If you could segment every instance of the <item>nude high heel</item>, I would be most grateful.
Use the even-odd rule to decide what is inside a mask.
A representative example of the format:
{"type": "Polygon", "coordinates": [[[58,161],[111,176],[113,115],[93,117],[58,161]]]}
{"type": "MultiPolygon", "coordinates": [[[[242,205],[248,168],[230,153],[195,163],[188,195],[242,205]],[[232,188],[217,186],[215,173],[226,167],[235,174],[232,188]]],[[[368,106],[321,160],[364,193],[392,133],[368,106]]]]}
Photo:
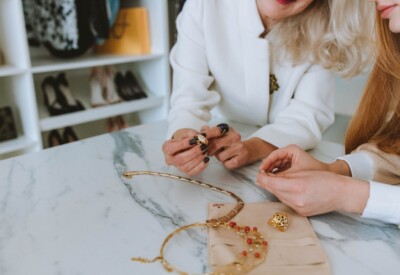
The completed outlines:
{"type": "Polygon", "coordinates": [[[119,130],[125,129],[129,127],[129,126],[123,117],[124,116],[119,115],[114,118],[115,123],[117,126],[119,130]]]}
{"type": "Polygon", "coordinates": [[[112,104],[117,103],[122,101],[118,94],[117,94],[114,83],[114,79],[115,71],[112,67],[108,66],[107,65],[104,69],[103,79],[105,88],[106,90],[106,101],[110,104],[112,104]]]}
{"type": "Polygon", "coordinates": [[[89,78],[90,87],[91,91],[91,106],[93,107],[97,107],[107,105],[108,103],[105,98],[106,96],[106,90],[103,86],[101,82],[102,78],[101,73],[101,68],[95,67],[93,68],[92,69],[91,74],[89,78]]]}

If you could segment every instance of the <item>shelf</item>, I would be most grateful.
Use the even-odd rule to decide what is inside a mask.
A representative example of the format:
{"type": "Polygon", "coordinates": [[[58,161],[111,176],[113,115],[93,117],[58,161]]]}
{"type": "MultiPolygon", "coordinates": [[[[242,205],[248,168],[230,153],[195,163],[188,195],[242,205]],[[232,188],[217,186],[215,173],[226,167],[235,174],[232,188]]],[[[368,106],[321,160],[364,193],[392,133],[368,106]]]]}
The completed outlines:
{"type": "MultiPolygon", "coordinates": [[[[170,71],[168,59],[169,52],[168,9],[168,0],[141,0],[131,4],[146,7],[149,13],[149,21],[151,40],[151,54],[138,55],[97,54],[93,51],[89,51],[85,54],[75,58],[64,59],[53,56],[44,46],[34,47],[29,46],[25,23],[30,18],[24,18],[23,1],[13,0],[0,0],[0,50],[4,56],[6,63],[0,65],[0,102],[2,106],[8,106],[13,107],[17,129],[20,136],[13,140],[0,142],[0,160],[20,155],[43,150],[46,136],[50,130],[73,126],[82,131],[77,131],[79,137],[82,132],[87,137],[105,133],[105,129],[98,126],[104,124],[104,120],[113,116],[124,115],[129,126],[166,118],[170,93],[170,71]],[[149,98],[115,104],[96,108],[90,108],[92,90],[90,79],[92,67],[111,66],[121,72],[132,71],[138,79],[139,83],[149,98]],[[57,116],[50,116],[47,109],[44,105],[44,92],[41,84],[46,77],[57,75],[61,72],[65,72],[68,80],[71,96],[82,103],[86,107],[83,111],[57,116]]],[[[27,4],[26,8],[34,8],[27,4]]]]}
{"type": "Polygon", "coordinates": [[[52,117],[44,118],[40,120],[40,127],[41,131],[48,131],[65,127],[77,125],[102,119],[123,114],[144,110],[162,105],[164,104],[165,98],[164,96],[149,96],[149,98],[142,99],[110,105],[102,107],[94,108],[68,114],[57,116],[52,117]]]}
{"type": "Polygon", "coordinates": [[[38,57],[32,58],[32,67],[31,69],[32,73],[42,73],[60,71],[77,69],[94,67],[99,66],[111,65],[143,61],[157,59],[165,56],[165,54],[159,53],[152,53],[154,54],[142,55],[95,55],[93,54],[78,58],[66,60],[58,59],[54,57],[50,56],[42,57],[38,57]]]}
{"type": "Polygon", "coordinates": [[[27,71],[26,69],[22,69],[17,67],[5,65],[6,66],[0,66],[0,77],[11,76],[18,75],[23,73],[27,71]]]}
{"type": "Polygon", "coordinates": [[[17,151],[29,149],[37,145],[37,143],[33,140],[24,136],[11,140],[2,142],[0,142],[0,155],[5,154],[12,153],[17,151]]]}

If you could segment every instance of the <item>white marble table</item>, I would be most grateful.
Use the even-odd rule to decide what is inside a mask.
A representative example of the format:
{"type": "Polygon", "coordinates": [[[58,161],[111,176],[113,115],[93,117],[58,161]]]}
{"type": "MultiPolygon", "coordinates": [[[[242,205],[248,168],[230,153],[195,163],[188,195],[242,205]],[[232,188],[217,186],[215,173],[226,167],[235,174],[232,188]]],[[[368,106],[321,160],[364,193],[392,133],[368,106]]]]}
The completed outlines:
{"type": "MultiPolygon", "coordinates": [[[[149,170],[179,174],[176,169],[166,166],[160,149],[166,128],[165,122],[131,128],[118,133],[108,134],[36,153],[0,162],[0,275],[109,274],[166,274],[159,263],[146,265],[129,261],[132,256],[152,257],[157,255],[163,238],[176,227],[205,219],[207,202],[230,202],[230,198],[187,184],[162,178],[143,176],[128,181],[120,175],[127,170],[149,170]]],[[[400,230],[395,226],[336,213],[310,218],[311,222],[328,256],[334,274],[400,274],[400,230]]],[[[248,203],[276,199],[253,184],[257,173],[257,165],[230,172],[221,167],[216,160],[211,160],[206,172],[196,178],[233,191],[239,195],[248,203]]],[[[188,235],[178,238],[167,252],[169,259],[183,268],[197,273],[205,269],[207,263],[206,238],[198,232],[190,232],[188,235]]],[[[322,143],[314,152],[320,159],[329,160],[340,153],[341,147],[330,143],[322,143]]],[[[241,125],[235,125],[244,135],[254,129],[241,125]]]]}

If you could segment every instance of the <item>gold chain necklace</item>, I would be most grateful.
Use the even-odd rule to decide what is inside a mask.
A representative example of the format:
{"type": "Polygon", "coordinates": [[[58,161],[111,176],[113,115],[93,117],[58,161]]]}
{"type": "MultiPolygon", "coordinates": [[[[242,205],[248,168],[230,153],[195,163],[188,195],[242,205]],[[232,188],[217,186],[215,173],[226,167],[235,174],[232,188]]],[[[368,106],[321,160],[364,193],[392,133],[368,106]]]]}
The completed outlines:
{"type": "Polygon", "coordinates": [[[127,178],[132,178],[138,175],[148,175],[164,177],[186,182],[228,195],[236,200],[236,204],[229,213],[223,216],[209,220],[204,223],[195,223],[180,227],[169,234],[164,240],[161,246],[159,255],[153,259],[148,259],[140,257],[131,258],[134,261],[145,263],[152,263],[159,261],[168,272],[175,272],[182,275],[191,275],[189,273],[182,271],[175,267],[167,261],[164,255],[164,249],[168,242],[177,234],[188,229],[196,227],[209,228],[224,228],[228,230],[233,231],[242,239],[245,248],[237,258],[231,263],[225,266],[219,266],[212,272],[207,274],[217,275],[228,274],[245,274],[265,260],[267,251],[267,243],[262,235],[258,232],[256,227],[251,227],[244,225],[239,225],[235,222],[231,220],[244,208],[244,203],[242,199],[234,193],[218,187],[196,180],[170,174],[150,171],[128,171],[122,175],[127,178]]]}

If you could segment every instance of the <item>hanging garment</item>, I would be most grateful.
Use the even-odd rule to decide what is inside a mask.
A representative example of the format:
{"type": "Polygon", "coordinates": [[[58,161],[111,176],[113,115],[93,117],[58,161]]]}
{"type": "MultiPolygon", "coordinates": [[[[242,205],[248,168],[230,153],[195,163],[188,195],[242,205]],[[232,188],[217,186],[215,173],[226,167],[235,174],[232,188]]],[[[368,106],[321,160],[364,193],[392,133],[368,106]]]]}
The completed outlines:
{"type": "Polygon", "coordinates": [[[29,44],[32,46],[38,46],[43,45],[55,56],[63,58],[69,58],[78,56],[87,52],[94,44],[96,39],[106,39],[108,35],[111,19],[114,18],[119,6],[119,0],[23,0],[24,13],[29,44]]]}

